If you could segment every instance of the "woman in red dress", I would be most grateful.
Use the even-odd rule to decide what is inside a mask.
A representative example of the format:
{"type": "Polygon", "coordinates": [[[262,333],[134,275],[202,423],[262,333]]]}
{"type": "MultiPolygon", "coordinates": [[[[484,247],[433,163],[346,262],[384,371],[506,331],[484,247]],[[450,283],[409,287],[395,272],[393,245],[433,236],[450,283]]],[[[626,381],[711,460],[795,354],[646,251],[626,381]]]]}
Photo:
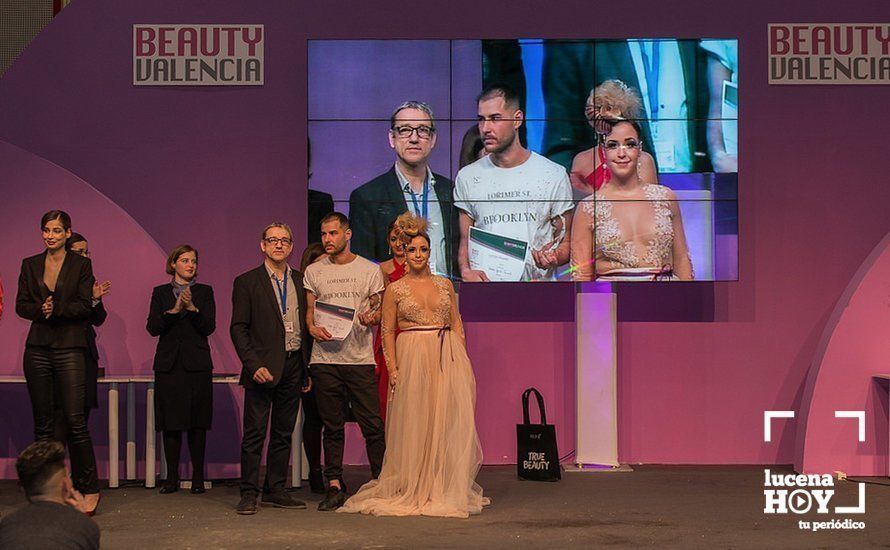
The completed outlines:
{"type": "MultiPolygon", "coordinates": [[[[387,234],[392,258],[380,264],[380,268],[384,275],[385,284],[389,284],[398,280],[406,273],[404,244],[399,237],[400,233],[397,229],[397,225],[402,218],[402,215],[389,225],[387,234]]],[[[388,373],[382,349],[381,335],[378,328],[374,343],[374,351],[378,381],[378,391],[381,417],[385,422],[387,401],[389,388],[388,373]]]]}
{"type": "MultiPolygon", "coordinates": [[[[603,148],[603,137],[611,132],[612,126],[617,122],[623,120],[637,121],[641,115],[642,103],[637,91],[618,80],[607,80],[592,90],[588,98],[585,110],[586,118],[595,131],[597,138],[597,145],[575,155],[570,173],[570,180],[574,188],[586,195],[598,190],[612,178],[605,159],[605,152],[603,148]]],[[[644,151],[640,156],[639,172],[642,179],[648,183],[658,183],[654,159],[649,153],[644,151]]]]}

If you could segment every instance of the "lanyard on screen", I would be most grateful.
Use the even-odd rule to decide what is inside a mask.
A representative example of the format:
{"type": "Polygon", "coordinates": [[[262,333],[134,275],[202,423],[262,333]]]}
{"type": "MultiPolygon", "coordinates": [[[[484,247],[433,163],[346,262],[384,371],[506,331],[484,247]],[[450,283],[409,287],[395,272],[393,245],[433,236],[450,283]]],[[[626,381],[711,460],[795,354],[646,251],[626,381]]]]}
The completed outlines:
{"type": "Polygon", "coordinates": [[[651,63],[646,51],[645,43],[640,43],[640,48],[641,54],[647,86],[647,94],[649,101],[649,114],[652,119],[658,119],[659,103],[659,87],[658,83],[660,58],[660,49],[658,40],[652,43],[652,56],[651,63]]]}
{"type": "Polygon", "coordinates": [[[421,208],[418,204],[417,196],[411,187],[410,183],[406,184],[406,188],[410,194],[414,209],[416,215],[421,216],[425,219],[428,219],[428,206],[429,184],[429,178],[424,179],[424,185],[422,195],[422,213],[421,208]]]}

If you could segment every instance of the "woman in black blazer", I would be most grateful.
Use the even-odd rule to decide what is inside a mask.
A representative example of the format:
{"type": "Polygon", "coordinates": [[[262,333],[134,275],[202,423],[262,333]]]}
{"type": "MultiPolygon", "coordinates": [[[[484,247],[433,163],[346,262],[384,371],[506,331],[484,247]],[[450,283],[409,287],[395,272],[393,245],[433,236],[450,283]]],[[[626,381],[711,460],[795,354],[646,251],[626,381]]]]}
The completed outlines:
{"type": "Polygon", "coordinates": [[[88,515],[94,514],[100,498],[94,451],[85,416],[85,350],[88,346],[88,332],[94,279],[90,260],[67,251],[67,241],[71,234],[71,220],[68,214],[59,210],[51,210],[40,219],[46,251],[23,260],[16,300],[16,311],[19,316],[32,322],[26,341],[24,357],[24,370],[33,411],[35,440],[48,440],[54,438],[54,398],[59,400],[67,429],[74,487],[84,495],[88,515]]]}
{"type": "Polygon", "coordinates": [[[215,305],[212,287],[196,283],[198,252],[189,245],[182,245],[173,250],[167,258],[166,272],[174,277],[170,283],[154,287],[146,329],[153,336],[159,336],[153,367],[155,374],[155,403],[156,429],[163,432],[167,477],[160,490],[163,495],[179,489],[179,462],[182,431],[187,431],[189,448],[193,468],[191,493],[204,493],[204,458],[206,442],[206,431],[211,427],[212,409],[212,364],[208,339],[215,329],[215,305]]]}

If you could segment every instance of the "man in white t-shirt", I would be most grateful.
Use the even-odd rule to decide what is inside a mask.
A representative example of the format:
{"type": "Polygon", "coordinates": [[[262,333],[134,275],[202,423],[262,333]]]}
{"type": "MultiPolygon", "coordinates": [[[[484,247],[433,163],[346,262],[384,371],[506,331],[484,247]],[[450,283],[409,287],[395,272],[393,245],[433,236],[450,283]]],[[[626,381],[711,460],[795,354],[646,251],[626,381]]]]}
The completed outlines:
{"type": "Polygon", "coordinates": [[[327,256],[305,268],[304,285],[307,292],[307,328],[314,340],[310,362],[310,371],[315,390],[318,409],[324,425],[325,475],[329,483],[324,500],[318,506],[319,511],[329,511],[341,507],[345,499],[342,477],[345,413],[348,402],[365,438],[367,454],[373,478],[377,478],[381,469],[385,449],[384,426],[380,413],[373,348],[373,326],[379,324],[381,313],[381,297],[384,287],[382,272],[377,265],[350,251],[349,240],[352,235],[348,218],[343,214],[335,212],[323,217],[321,224],[321,237],[327,256]],[[345,337],[332,327],[316,323],[316,310],[343,317],[345,311],[352,311],[352,325],[345,337]]]}
{"type": "Polygon", "coordinates": [[[568,263],[570,252],[570,231],[573,211],[572,192],[567,173],[563,167],[523,147],[519,139],[519,130],[525,116],[520,109],[518,96],[506,86],[494,85],[487,88],[477,97],[479,130],[487,155],[459,171],[456,178],[454,195],[455,205],[460,211],[460,229],[459,264],[463,281],[492,281],[493,273],[471,267],[469,259],[469,236],[471,227],[529,244],[521,281],[553,280],[557,267],[568,263]]]}

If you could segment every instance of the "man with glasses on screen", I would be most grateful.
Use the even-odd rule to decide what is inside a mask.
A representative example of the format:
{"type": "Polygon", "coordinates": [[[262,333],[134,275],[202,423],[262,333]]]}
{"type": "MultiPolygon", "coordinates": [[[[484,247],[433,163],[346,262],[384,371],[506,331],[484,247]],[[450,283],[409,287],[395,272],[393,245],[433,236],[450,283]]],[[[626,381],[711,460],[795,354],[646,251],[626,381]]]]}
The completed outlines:
{"type": "Polygon", "coordinates": [[[451,180],[431,171],[428,161],[437,140],[437,131],[431,107],[426,103],[412,100],[400,104],[394,111],[390,119],[389,144],[396,154],[396,161],[391,169],[356,189],[350,195],[350,218],[353,231],[351,246],[353,252],[380,263],[392,257],[388,242],[388,228],[397,216],[409,210],[428,220],[431,245],[430,269],[437,275],[452,276],[455,272],[454,251],[457,239],[457,214],[453,204],[453,184],[451,180]]]}
{"type": "Polygon", "coordinates": [[[455,205],[460,211],[460,233],[459,256],[460,273],[464,281],[530,281],[553,280],[556,276],[556,267],[568,263],[570,254],[570,232],[573,210],[572,191],[565,168],[523,147],[518,137],[524,118],[517,94],[504,85],[494,85],[486,88],[477,98],[479,130],[487,155],[460,170],[456,178],[455,205]]]}

